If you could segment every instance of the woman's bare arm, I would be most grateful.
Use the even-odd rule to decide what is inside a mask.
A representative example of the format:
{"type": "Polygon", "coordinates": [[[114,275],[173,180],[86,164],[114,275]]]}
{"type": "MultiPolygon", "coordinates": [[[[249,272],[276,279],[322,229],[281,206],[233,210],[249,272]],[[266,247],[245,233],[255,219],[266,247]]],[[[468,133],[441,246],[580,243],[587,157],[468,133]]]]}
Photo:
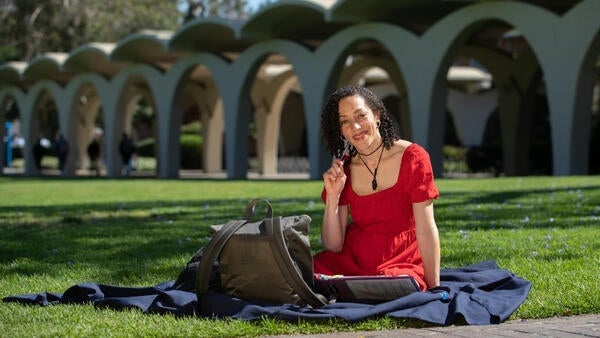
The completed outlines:
{"type": "Polygon", "coordinates": [[[439,286],[440,282],[440,246],[438,230],[434,217],[433,204],[433,199],[427,201],[413,204],[413,211],[415,219],[415,228],[418,245],[423,262],[425,278],[428,288],[439,286]]]}
{"type": "Polygon", "coordinates": [[[345,230],[347,225],[348,211],[348,206],[339,206],[339,200],[347,177],[343,169],[343,162],[338,159],[334,159],[331,167],[323,174],[323,178],[326,192],[325,207],[323,218],[321,238],[323,243],[324,249],[335,252],[339,252],[342,250],[345,234],[345,230]]]}

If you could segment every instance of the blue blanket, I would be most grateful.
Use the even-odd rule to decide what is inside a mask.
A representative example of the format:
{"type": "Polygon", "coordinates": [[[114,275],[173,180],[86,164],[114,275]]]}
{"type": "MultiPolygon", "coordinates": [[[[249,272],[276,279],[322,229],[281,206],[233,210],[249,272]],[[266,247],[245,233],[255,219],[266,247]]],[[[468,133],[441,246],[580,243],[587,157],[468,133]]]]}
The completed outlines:
{"type": "Polygon", "coordinates": [[[384,316],[418,319],[440,325],[449,325],[461,318],[468,324],[495,324],[503,322],[519,307],[526,298],[531,288],[531,283],[506,270],[500,269],[494,261],[487,261],[456,269],[442,269],[441,274],[441,287],[423,292],[419,292],[391,301],[378,304],[334,303],[318,308],[303,307],[289,304],[270,306],[255,304],[220,293],[210,292],[202,296],[199,301],[194,292],[174,288],[174,282],[170,281],[149,287],[123,287],[92,283],[83,283],[72,286],[63,293],[52,293],[28,294],[5,297],[2,301],[41,305],[62,304],[91,304],[100,308],[104,307],[117,309],[126,308],[137,308],[146,313],[169,313],[178,316],[196,316],[220,318],[228,317],[244,320],[251,320],[266,316],[288,320],[337,318],[349,321],[357,321],[376,316],[384,316]]]}

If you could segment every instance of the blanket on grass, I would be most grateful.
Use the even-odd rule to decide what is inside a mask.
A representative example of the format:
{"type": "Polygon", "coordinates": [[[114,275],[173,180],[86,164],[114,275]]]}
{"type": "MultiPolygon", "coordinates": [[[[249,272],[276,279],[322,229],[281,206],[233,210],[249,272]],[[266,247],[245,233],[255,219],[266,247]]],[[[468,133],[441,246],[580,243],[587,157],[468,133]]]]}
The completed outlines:
{"type": "Polygon", "coordinates": [[[244,320],[254,320],[265,316],[287,320],[340,318],[349,321],[357,321],[376,316],[388,316],[398,318],[413,318],[440,325],[449,325],[462,318],[467,323],[472,325],[495,324],[505,321],[525,300],[531,288],[531,283],[506,270],[499,268],[494,261],[486,261],[461,268],[441,270],[441,286],[424,292],[417,292],[395,300],[378,304],[369,304],[337,302],[319,308],[303,307],[289,304],[268,306],[252,303],[220,293],[210,292],[198,298],[193,290],[181,290],[174,287],[174,281],[169,281],[148,287],[123,287],[93,283],[84,283],[71,286],[63,293],[51,293],[27,294],[5,297],[2,301],[45,306],[55,304],[92,304],[99,308],[107,307],[116,309],[136,308],[146,313],[168,313],[178,316],[197,316],[219,318],[229,317],[244,320]]]}

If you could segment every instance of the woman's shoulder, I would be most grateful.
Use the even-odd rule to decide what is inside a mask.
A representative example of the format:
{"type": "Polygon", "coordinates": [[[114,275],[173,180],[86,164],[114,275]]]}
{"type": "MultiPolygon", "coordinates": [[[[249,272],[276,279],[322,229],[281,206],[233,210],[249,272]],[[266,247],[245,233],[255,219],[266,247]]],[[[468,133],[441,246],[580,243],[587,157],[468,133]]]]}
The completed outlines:
{"type": "Polygon", "coordinates": [[[428,152],[419,144],[404,140],[399,140],[401,141],[396,141],[395,146],[401,149],[401,154],[400,158],[401,166],[401,171],[409,172],[413,169],[420,166],[425,163],[430,163],[430,158],[428,152]]]}
{"type": "Polygon", "coordinates": [[[404,153],[410,157],[423,158],[429,158],[429,155],[425,148],[420,145],[416,143],[413,143],[409,141],[404,141],[404,153]]]}
{"type": "Polygon", "coordinates": [[[411,142],[407,140],[401,139],[394,142],[392,148],[390,149],[393,155],[392,156],[396,155],[400,155],[401,158],[417,156],[421,156],[423,154],[427,155],[426,151],[423,147],[416,143],[411,142]]]}

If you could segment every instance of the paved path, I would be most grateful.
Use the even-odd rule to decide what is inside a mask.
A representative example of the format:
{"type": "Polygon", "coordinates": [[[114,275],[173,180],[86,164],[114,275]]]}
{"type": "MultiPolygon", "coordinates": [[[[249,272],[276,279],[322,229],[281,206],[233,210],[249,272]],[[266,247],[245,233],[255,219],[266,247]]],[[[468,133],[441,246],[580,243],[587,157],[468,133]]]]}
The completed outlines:
{"type": "Polygon", "coordinates": [[[563,317],[533,320],[520,320],[508,321],[498,325],[485,325],[437,327],[431,327],[419,329],[407,329],[376,331],[346,332],[327,334],[280,336],[288,338],[299,337],[305,338],[309,337],[322,338],[381,338],[414,337],[434,336],[439,337],[467,337],[471,338],[480,337],[556,337],[564,338],[573,337],[600,337],[600,314],[586,315],[567,317],[563,317]]]}

